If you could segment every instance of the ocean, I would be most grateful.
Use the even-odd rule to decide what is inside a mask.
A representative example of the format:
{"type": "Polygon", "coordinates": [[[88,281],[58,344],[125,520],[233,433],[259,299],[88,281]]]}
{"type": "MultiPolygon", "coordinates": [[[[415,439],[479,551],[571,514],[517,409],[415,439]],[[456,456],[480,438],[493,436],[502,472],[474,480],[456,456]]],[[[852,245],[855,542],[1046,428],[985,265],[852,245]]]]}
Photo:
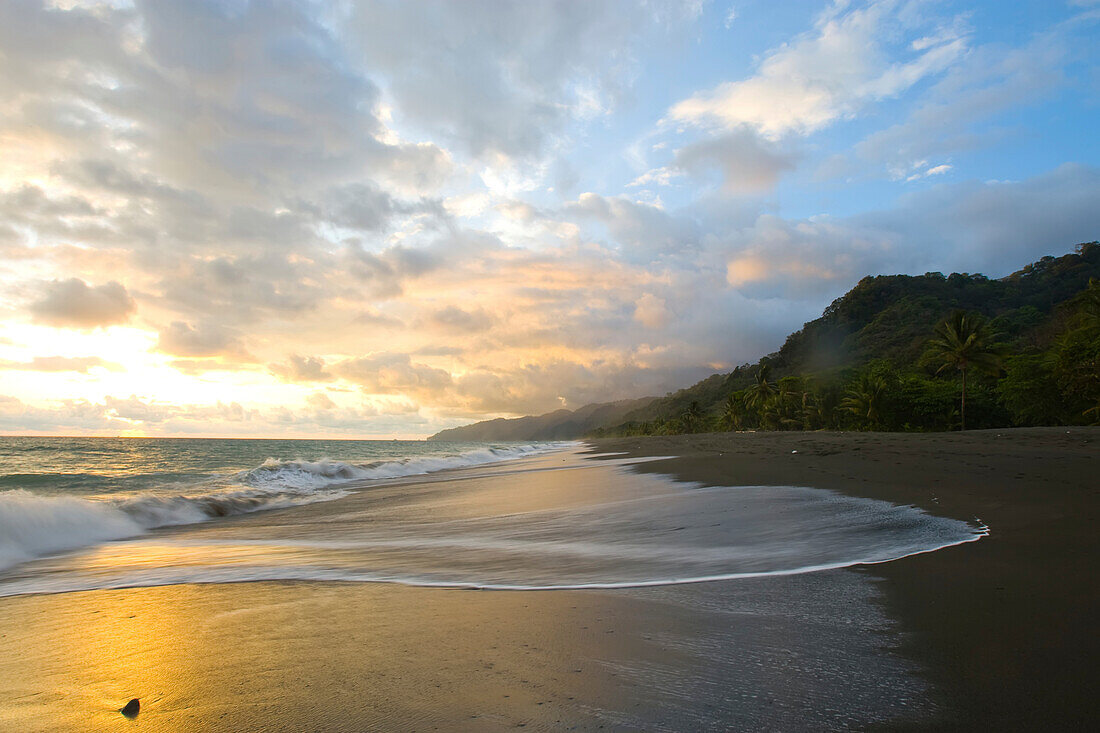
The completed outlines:
{"type": "Polygon", "coordinates": [[[576,443],[446,443],[410,441],[136,439],[0,437],[0,596],[187,583],[292,580],[361,582],[490,589],[624,588],[791,574],[885,561],[981,538],[984,527],[928,514],[918,509],[806,487],[746,486],[703,486],[632,471],[630,462],[610,456],[591,461],[576,443]]]}

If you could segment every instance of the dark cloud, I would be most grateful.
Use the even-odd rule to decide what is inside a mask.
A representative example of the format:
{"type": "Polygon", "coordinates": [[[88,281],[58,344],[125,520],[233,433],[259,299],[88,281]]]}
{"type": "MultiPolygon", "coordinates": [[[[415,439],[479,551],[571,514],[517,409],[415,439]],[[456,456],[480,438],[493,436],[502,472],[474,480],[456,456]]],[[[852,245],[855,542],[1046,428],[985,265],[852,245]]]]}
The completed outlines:
{"type": "Polygon", "coordinates": [[[136,309],[134,300],[123,285],[114,280],[98,286],[90,286],[78,277],[66,280],[47,283],[42,289],[42,297],[31,304],[29,310],[34,321],[45,325],[86,329],[117,324],[126,322],[136,309]]]}

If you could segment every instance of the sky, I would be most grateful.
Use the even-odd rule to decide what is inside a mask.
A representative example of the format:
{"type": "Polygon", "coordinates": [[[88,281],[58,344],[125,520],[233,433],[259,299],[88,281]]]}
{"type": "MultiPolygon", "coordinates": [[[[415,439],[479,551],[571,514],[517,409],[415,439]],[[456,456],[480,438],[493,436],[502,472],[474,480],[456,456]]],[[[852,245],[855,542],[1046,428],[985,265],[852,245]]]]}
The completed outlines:
{"type": "Polygon", "coordinates": [[[662,394],[767,354],[866,275],[964,271],[1002,277],[1037,259],[1100,238],[1100,0],[849,0],[390,2],[0,0],[0,434],[412,438],[482,418],[538,413],[595,402],[662,394]]]}

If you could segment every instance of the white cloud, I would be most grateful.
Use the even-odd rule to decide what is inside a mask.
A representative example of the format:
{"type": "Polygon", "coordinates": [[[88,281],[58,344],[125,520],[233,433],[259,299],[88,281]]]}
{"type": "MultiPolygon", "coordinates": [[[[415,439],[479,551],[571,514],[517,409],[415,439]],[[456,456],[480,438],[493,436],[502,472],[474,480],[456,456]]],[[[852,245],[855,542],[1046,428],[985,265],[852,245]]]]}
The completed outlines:
{"type": "Polygon", "coordinates": [[[945,174],[951,170],[952,166],[948,164],[941,164],[936,166],[930,167],[918,172],[912,174],[906,177],[906,181],[912,181],[923,178],[945,174]]]}
{"type": "Polygon", "coordinates": [[[612,110],[633,80],[636,49],[696,16],[694,3],[671,0],[572,2],[565,0],[527,3],[453,2],[442,1],[416,3],[364,3],[355,5],[348,25],[368,67],[386,81],[387,95],[393,98],[394,118],[430,132],[475,157],[538,158],[573,120],[582,120],[612,110]]]}
{"type": "Polygon", "coordinates": [[[730,130],[747,124],[773,140],[789,133],[809,134],[837,120],[852,116],[868,103],[896,96],[921,80],[949,68],[966,51],[967,41],[951,28],[940,32],[934,39],[927,39],[913,58],[895,61],[888,59],[881,38],[905,30],[904,3],[885,0],[850,9],[847,2],[838,2],[819,17],[813,30],[766,54],[754,76],[740,81],[726,82],[675,104],[668,112],[672,121],[730,130]]]}

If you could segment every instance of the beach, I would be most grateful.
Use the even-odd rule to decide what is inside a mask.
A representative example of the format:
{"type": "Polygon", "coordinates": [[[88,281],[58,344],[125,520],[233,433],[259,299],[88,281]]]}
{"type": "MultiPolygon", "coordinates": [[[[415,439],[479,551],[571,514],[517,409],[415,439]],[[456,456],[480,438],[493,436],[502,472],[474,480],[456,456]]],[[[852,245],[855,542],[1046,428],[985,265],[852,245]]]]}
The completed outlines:
{"type": "Polygon", "coordinates": [[[920,507],[931,513],[963,519],[980,518],[991,530],[983,541],[862,569],[878,579],[886,609],[910,635],[903,652],[921,664],[945,713],[940,720],[919,722],[914,728],[1058,730],[1092,730],[1100,719],[1100,707],[1095,696],[1095,664],[1100,648],[1095,622],[1100,615],[1100,591],[1095,570],[1100,548],[1095,522],[1100,491],[1100,428],[1072,427],[915,434],[847,433],[785,433],[722,434],[599,441],[600,450],[681,456],[673,461],[638,466],[638,470],[662,470],[692,481],[808,485],[920,507]]]}
{"type": "Polygon", "coordinates": [[[721,434],[602,441],[558,453],[396,480],[328,501],[178,527],[36,560],[0,577],[0,727],[16,730],[580,730],[1089,728],[1097,718],[1089,693],[1097,600],[1091,567],[1097,546],[1088,520],[1095,505],[1096,428],[928,435],[838,434],[721,434]],[[775,549],[824,526],[830,530],[798,551],[835,569],[798,573],[799,556],[775,556],[775,549]],[[725,552],[750,527],[735,520],[746,512],[756,520],[771,502],[777,507],[751,548],[725,552]],[[692,577],[724,569],[737,578],[709,582],[671,583],[669,556],[692,577]],[[852,553],[899,557],[913,549],[921,554],[873,564],[850,564],[852,553]],[[129,721],[117,712],[133,696],[142,699],[140,715],[129,721]],[[583,588],[552,590],[470,590],[505,586],[583,588]],[[709,528],[734,521],[735,533],[709,528]],[[636,462],[629,457],[679,457],[636,462]]]}

